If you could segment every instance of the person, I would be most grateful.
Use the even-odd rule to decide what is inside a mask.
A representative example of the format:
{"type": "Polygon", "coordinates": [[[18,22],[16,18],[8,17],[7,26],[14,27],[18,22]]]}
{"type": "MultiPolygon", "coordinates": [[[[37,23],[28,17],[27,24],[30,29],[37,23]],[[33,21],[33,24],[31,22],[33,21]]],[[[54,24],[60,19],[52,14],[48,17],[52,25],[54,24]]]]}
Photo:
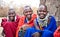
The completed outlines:
{"type": "Polygon", "coordinates": [[[16,33],[16,28],[17,28],[20,17],[21,16],[19,16],[16,14],[14,9],[10,8],[8,12],[7,18],[3,18],[1,24],[2,28],[3,26],[3,31],[5,35],[5,37],[15,37],[16,33]]]}
{"type": "Polygon", "coordinates": [[[55,30],[54,35],[54,37],[60,37],[60,26],[55,30]]]}
{"type": "Polygon", "coordinates": [[[54,16],[49,15],[49,12],[47,11],[47,7],[48,6],[44,5],[41,4],[38,9],[37,13],[37,17],[34,21],[34,23],[35,27],[33,28],[29,28],[27,29],[24,37],[53,37],[53,34],[56,29],[57,28],[56,23],[54,16]]]}
{"type": "Polygon", "coordinates": [[[34,23],[33,22],[36,17],[37,17],[36,14],[33,14],[33,11],[30,6],[25,6],[23,11],[24,17],[23,15],[19,21],[16,33],[16,37],[20,37],[20,35],[23,36],[20,34],[19,36],[19,31],[21,31],[21,28],[24,28],[27,26],[26,30],[28,27],[33,27],[34,23]],[[22,27],[22,26],[23,26],[24,27],[22,27]]]}

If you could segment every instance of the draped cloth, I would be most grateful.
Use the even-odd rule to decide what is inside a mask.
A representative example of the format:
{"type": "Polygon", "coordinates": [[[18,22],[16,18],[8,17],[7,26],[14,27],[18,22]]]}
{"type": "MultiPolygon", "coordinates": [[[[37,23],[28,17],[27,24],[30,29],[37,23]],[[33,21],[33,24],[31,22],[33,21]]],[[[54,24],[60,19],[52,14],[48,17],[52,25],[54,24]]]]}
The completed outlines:
{"type": "Polygon", "coordinates": [[[43,26],[47,27],[47,25],[49,22],[48,23],[49,19],[49,15],[50,17],[49,12],[44,19],[40,19],[38,15],[36,20],[34,20],[35,24],[38,24],[36,22],[37,20],[40,30],[44,29],[41,27],[45,27],[43,26]]]}
{"type": "Polygon", "coordinates": [[[31,27],[35,26],[34,25],[34,21],[33,23],[34,19],[38,16],[36,14],[32,14],[31,21],[30,19],[27,23],[26,17],[24,16],[23,15],[19,21],[16,33],[16,37],[18,37],[18,33],[23,25],[26,23],[31,27]]]}
{"type": "Polygon", "coordinates": [[[60,26],[59,26],[54,33],[54,37],[60,37],[60,26]]]}
{"type": "MultiPolygon", "coordinates": [[[[32,37],[33,34],[37,32],[41,33],[41,37],[53,37],[53,34],[57,27],[56,24],[55,18],[52,16],[50,16],[50,21],[48,25],[47,23],[47,27],[45,26],[44,25],[43,30],[38,30],[35,28],[31,28],[27,29],[27,30],[24,37],[32,37]]],[[[39,25],[38,24],[40,23],[37,23],[37,20],[36,22],[39,27],[39,25]]]]}
{"type": "Polygon", "coordinates": [[[5,35],[5,37],[15,37],[16,33],[16,28],[17,28],[20,17],[18,16],[16,16],[16,20],[12,22],[9,22],[7,18],[2,19],[1,27],[2,26],[3,27],[5,35]]]}

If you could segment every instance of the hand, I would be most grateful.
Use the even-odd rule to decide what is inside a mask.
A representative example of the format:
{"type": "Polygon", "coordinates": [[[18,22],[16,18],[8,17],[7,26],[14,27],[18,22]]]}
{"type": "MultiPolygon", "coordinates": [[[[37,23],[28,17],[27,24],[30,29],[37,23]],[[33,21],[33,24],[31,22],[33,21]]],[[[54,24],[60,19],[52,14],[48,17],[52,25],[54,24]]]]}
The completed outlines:
{"type": "Polygon", "coordinates": [[[25,24],[25,25],[22,26],[22,28],[24,31],[31,26],[25,24]]]}

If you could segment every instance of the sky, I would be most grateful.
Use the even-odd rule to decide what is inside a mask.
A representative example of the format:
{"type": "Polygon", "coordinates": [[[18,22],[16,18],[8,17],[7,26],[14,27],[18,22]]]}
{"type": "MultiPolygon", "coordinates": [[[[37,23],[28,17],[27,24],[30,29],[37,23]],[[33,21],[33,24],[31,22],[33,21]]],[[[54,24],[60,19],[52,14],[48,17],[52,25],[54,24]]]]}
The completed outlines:
{"type": "Polygon", "coordinates": [[[6,5],[19,7],[23,5],[24,6],[28,5],[33,7],[37,7],[37,9],[40,3],[40,0],[1,0],[3,1],[1,5],[3,6],[6,5]]]}

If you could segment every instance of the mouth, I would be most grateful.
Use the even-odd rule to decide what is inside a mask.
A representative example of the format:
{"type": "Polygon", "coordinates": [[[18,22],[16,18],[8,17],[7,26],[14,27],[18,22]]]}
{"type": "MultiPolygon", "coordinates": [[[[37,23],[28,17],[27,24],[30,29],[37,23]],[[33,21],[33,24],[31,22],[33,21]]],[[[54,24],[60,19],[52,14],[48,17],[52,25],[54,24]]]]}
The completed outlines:
{"type": "Polygon", "coordinates": [[[10,19],[13,19],[15,17],[11,16],[10,19]]]}
{"type": "Polygon", "coordinates": [[[45,15],[43,14],[39,15],[42,17],[45,15]]]}
{"type": "Polygon", "coordinates": [[[43,19],[45,16],[46,15],[41,14],[40,17],[41,18],[43,19]]]}
{"type": "Polygon", "coordinates": [[[30,13],[28,16],[27,14],[27,18],[31,18],[31,17],[30,13]]]}
{"type": "Polygon", "coordinates": [[[32,16],[30,15],[30,14],[26,16],[28,17],[32,16]]]}

